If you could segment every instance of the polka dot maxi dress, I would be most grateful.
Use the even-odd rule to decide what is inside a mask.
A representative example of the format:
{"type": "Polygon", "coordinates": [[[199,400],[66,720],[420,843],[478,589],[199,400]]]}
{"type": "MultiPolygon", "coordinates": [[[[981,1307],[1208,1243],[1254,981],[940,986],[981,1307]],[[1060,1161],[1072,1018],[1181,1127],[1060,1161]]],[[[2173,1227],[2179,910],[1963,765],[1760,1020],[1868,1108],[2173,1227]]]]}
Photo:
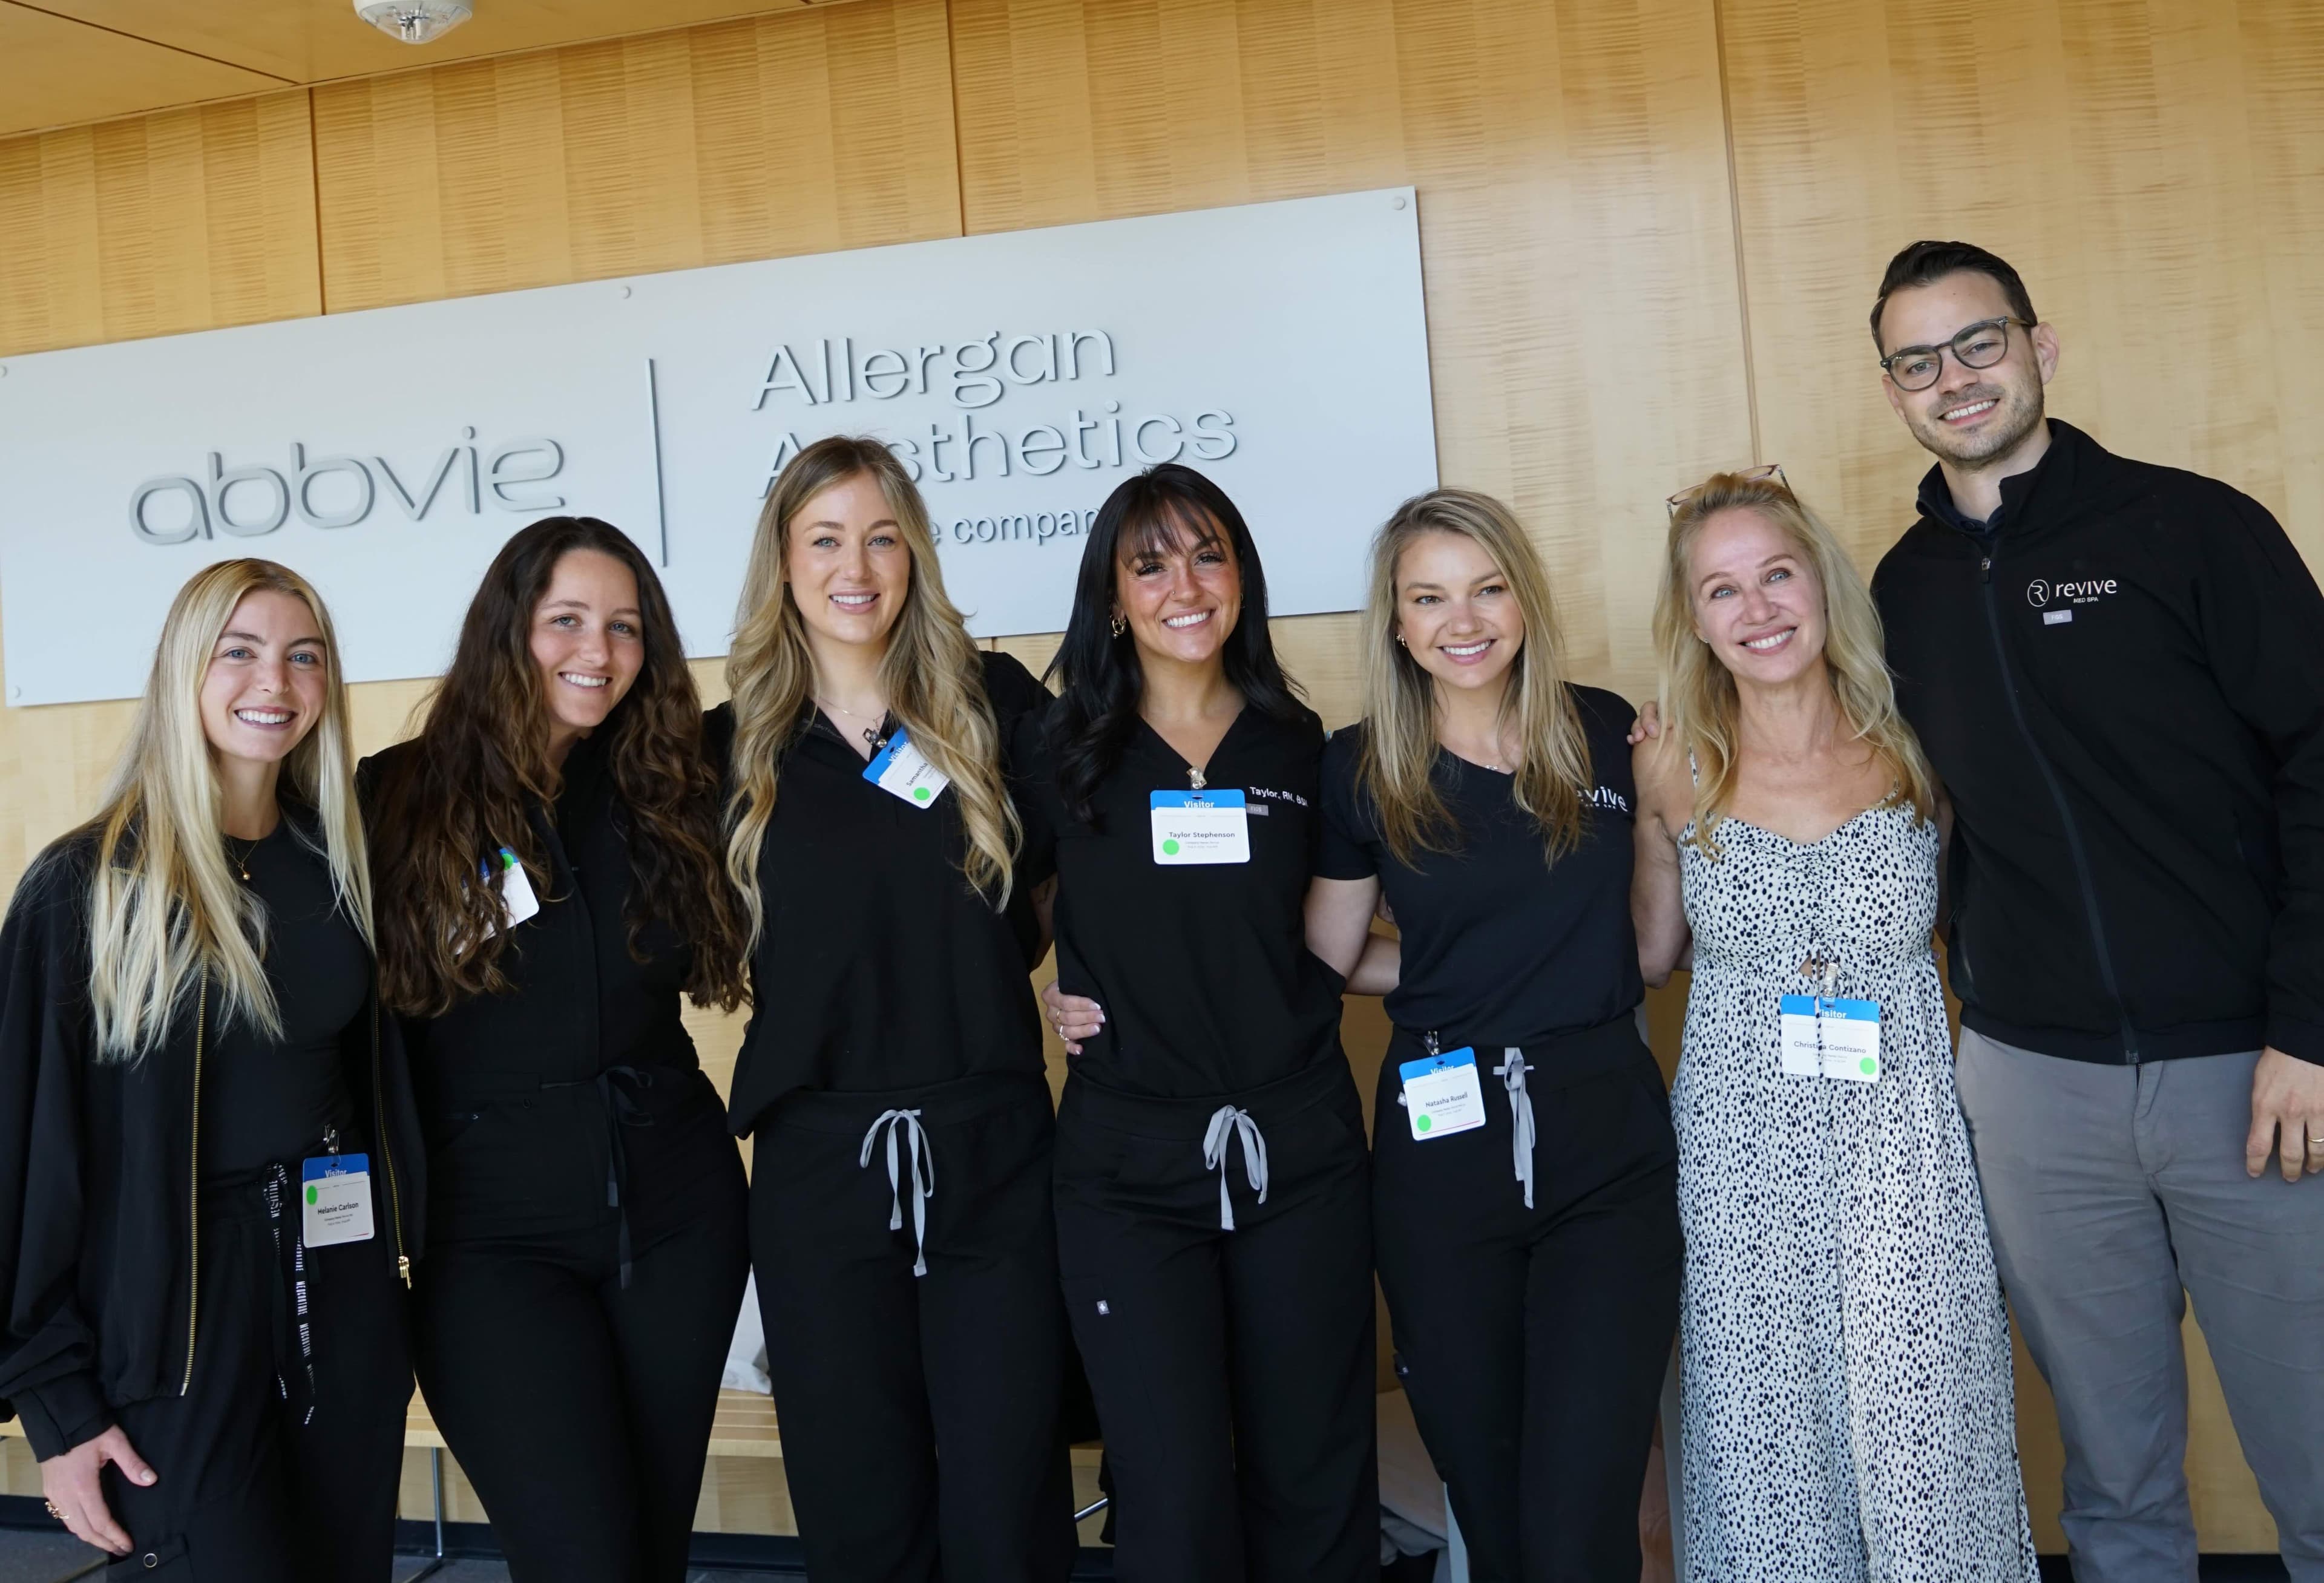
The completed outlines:
{"type": "Polygon", "coordinates": [[[1688,1583],[2030,1583],[2037,1575],[2015,1447],[2011,1348],[1969,1141],[1955,1092],[1948,1027],[1929,939],[1937,900],[1937,833],[1905,806],[1870,809],[1812,845],[1729,818],[1718,824],[1718,858],[1681,838],[1683,891],[1696,958],[1673,1109],[1681,1149],[1680,1203],[1687,1246],[1683,1317],[1683,1461],[1688,1583]],[[1881,1005],[1880,1076],[1868,1083],[1781,1072],[1778,997],[1815,991],[1800,969],[1808,958],[1838,959],[1838,993],[1881,1005]]]}

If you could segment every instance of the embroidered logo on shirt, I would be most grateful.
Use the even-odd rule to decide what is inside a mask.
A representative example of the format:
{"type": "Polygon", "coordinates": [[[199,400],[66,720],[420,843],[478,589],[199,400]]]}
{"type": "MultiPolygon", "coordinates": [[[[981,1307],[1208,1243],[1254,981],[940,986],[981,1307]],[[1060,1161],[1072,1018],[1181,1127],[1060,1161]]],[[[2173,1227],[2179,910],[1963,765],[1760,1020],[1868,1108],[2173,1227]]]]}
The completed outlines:
{"type": "Polygon", "coordinates": [[[1253,799],[1267,799],[1291,804],[1304,808],[1309,805],[1306,798],[1289,792],[1255,787],[1245,787],[1247,796],[1253,799]]]}
{"type": "Polygon", "coordinates": [[[2046,608],[2052,601],[2075,605],[2093,603],[2103,596],[2119,593],[2119,584],[2117,579],[2105,578],[2052,583],[2038,578],[2029,583],[2026,592],[2027,603],[2037,609],[2046,608]]]}

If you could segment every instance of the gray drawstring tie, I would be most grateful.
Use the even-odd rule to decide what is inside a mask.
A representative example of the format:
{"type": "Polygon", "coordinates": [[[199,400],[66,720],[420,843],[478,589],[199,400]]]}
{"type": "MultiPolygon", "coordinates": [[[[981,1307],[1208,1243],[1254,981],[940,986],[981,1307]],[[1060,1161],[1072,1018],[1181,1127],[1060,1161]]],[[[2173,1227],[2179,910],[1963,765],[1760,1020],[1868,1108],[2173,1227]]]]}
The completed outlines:
{"type": "Polygon", "coordinates": [[[886,1163],[892,1195],[890,1230],[902,1229],[901,1184],[897,1135],[899,1130],[906,1134],[913,1198],[912,1213],[916,1249],[915,1277],[927,1275],[925,1249],[926,1201],[935,1193],[935,1174],[932,1154],[919,1120],[920,1109],[890,1109],[882,1113],[865,1134],[858,1165],[867,1169],[881,1133],[886,1132],[886,1163]]]}
{"type": "Polygon", "coordinates": [[[1516,1178],[1522,1185],[1526,1208],[1534,1208],[1535,1197],[1534,1152],[1536,1135],[1534,1109],[1526,1083],[1526,1073],[1530,1070],[1518,1046],[1505,1047],[1505,1062],[1492,1070],[1503,1078],[1511,1107],[1513,1151],[1516,1178]]]}
{"type": "Polygon", "coordinates": [[[1268,1176],[1265,1141],[1256,1123],[1248,1111],[1228,1104],[1218,1109],[1211,1118],[1204,1145],[1204,1168],[1220,1172],[1221,1229],[1231,1232],[1235,1228],[1225,1164],[1230,1140],[1240,1136],[1248,1180],[1260,1204],[1266,1202],[1268,1176]]]}

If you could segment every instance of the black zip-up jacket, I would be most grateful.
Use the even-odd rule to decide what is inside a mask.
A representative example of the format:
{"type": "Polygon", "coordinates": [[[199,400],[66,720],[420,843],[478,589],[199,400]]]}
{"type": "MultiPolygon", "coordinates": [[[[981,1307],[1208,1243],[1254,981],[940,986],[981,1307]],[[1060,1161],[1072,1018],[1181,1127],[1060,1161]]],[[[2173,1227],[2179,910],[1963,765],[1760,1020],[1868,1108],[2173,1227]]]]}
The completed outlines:
{"type": "MultiPolygon", "coordinates": [[[[682,1021],[682,989],[693,968],[695,950],[663,922],[648,923],[633,956],[626,915],[632,888],[632,817],[615,786],[604,732],[576,741],[565,763],[558,804],[528,811],[535,852],[546,861],[538,914],[513,927],[500,960],[506,992],[467,997],[438,1017],[400,1018],[429,1159],[430,1222],[437,1247],[559,1237],[615,1219],[640,1247],[696,1216],[722,1177],[741,1178],[739,1155],[724,1127],[724,1109],[682,1021]]],[[[357,766],[357,792],[376,821],[378,786],[423,744],[416,739],[392,747],[357,766]]]]}
{"type": "MultiPolygon", "coordinates": [[[[87,894],[97,841],[86,833],[60,841],[41,854],[20,884],[0,933],[0,1414],[20,1416],[34,1456],[46,1460],[93,1438],[115,1422],[111,1407],[183,1391],[200,1350],[194,1301],[199,1280],[196,1097],[198,1064],[219,1024],[218,996],[189,994],[161,1042],[134,1062],[96,1061],[89,1018],[87,894]]],[[[422,1238],[423,1155],[401,1041],[375,1001],[341,1045],[359,1135],[380,1158],[373,1165],[379,1235],[393,1238],[406,1278],[422,1238]]]]}
{"type": "Polygon", "coordinates": [[[2004,482],[2002,508],[1989,526],[1962,520],[1937,469],[1923,483],[1920,518],[1883,559],[1873,581],[1900,702],[1955,807],[1949,967],[1967,1026],[1997,1040],[2061,1057],[2124,1063],[2272,1046],[2324,1064],[2324,597],[2293,546],[2264,507],[2216,480],[2116,456],[2071,426],[2052,419],[2052,445],[2034,470],[2004,482]]]}

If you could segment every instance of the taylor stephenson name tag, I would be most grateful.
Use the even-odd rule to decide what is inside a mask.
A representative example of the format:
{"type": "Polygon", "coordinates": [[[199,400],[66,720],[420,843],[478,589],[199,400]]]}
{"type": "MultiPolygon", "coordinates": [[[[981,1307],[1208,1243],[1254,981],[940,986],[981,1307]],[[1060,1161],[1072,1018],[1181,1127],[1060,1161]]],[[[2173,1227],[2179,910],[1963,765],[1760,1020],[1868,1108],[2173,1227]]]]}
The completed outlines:
{"type": "Polygon", "coordinates": [[[1245,794],[1241,790],[1206,789],[1196,791],[1155,791],[1148,796],[1155,862],[1167,866],[1249,862],[1250,856],[1245,794]]]}

